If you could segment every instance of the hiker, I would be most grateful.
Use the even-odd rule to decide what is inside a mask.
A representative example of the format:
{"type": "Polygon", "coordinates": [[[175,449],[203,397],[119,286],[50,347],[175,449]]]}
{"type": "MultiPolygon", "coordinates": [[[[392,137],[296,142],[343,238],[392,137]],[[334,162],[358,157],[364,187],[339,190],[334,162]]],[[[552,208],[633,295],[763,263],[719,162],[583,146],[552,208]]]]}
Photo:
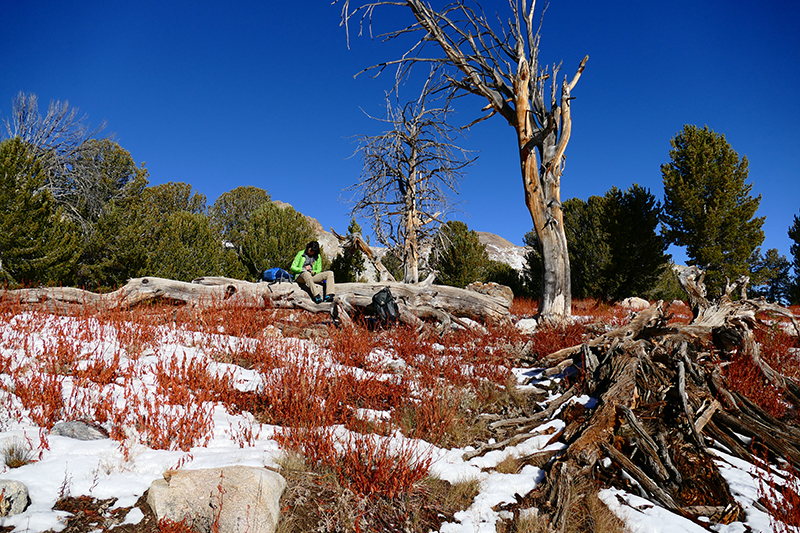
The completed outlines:
{"type": "Polygon", "coordinates": [[[316,241],[311,241],[306,245],[305,249],[298,252],[294,259],[290,268],[290,272],[295,275],[295,280],[298,284],[305,285],[315,303],[328,302],[332,302],[334,298],[335,286],[333,271],[321,271],[322,265],[319,243],[316,241]]]}

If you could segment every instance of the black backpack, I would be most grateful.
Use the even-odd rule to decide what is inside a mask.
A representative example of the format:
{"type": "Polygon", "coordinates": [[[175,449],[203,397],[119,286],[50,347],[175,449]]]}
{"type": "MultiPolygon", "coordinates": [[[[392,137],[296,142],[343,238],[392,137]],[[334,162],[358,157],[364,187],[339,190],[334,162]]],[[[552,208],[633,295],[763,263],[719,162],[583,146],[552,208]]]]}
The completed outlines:
{"type": "Polygon", "coordinates": [[[399,309],[397,303],[388,287],[385,287],[372,296],[372,302],[375,315],[383,326],[397,321],[399,317],[399,309]]]}

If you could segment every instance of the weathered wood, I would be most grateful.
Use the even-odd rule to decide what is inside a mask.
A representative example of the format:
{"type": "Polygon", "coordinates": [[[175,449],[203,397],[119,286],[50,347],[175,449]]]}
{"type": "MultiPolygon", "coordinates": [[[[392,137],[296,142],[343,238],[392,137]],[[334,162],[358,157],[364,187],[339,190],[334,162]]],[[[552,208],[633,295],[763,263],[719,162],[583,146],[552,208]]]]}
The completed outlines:
{"type": "Polygon", "coordinates": [[[388,286],[397,300],[403,322],[417,326],[422,318],[434,318],[448,325],[453,322],[468,327],[460,318],[468,318],[483,322],[495,323],[509,321],[509,301],[469,290],[427,283],[411,284],[392,282],[363,284],[359,283],[338,283],[335,302],[315,304],[297,283],[255,283],[223,277],[201,277],[190,283],[154,277],[131,279],[125,286],[111,293],[100,294],[73,288],[47,288],[8,290],[0,292],[0,298],[29,305],[62,306],[92,306],[99,309],[106,309],[133,306],[147,300],[166,299],[199,308],[220,305],[233,305],[245,307],[262,307],[269,306],[332,313],[339,320],[348,323],[351,314],[357,309],[372,314],[372,296],[380,289],[388,286]]]}
{"type": "Polygon", "coordinates": [[[631,460],[615,448],[607,443],[603,442],[601,446],[604,452],[644,488],[647,492],[653,496],[656,501],[668,509],[676,511],[680,508],[670,494],[664,490],[654,481],[649,477],[631,460]]]}
{"type": "MultiPolygon", "coordinates": [[[[783,400],[800,410],[800,386],[764,361],[753,333],[764,315],[788,317],[798,332],[797,319],[790,311],[761,300],[748,300],[743,290],[747,282],[745,277],[727,285],[725,294],[715,300],[708,299],[703,283],[704,271],[694,268],[678,270],[679,278],[690,296],[694,317],[691,324],[668,324],[661,301],[635,315],[629,323],[578,345],[560,350],[537,361],[547,376],[572,372],[584,376],[584,390],[594,396],[598,405],[589,413],[587,421],[562,434],[568,446],[547,473],[537,504],[548,510],[564,484],[564,476],[596,466],[603,457],[612,459],[642,486],[646,497],[691,519],[702,514],[720,522],[734,520],[742,513],[707,447],[711,439],[730,450],[732,454],[746,461],[753,461],[752,445],[797,467],[800,463],[800,430],[792,419],[776,420],[747,397],[728,389],[721,363],[743,357],[748,357],[768,381],[784,392],[783,400]]],[[[544,511],[555,519],[563,515],[563,509],[544,511]]]]}

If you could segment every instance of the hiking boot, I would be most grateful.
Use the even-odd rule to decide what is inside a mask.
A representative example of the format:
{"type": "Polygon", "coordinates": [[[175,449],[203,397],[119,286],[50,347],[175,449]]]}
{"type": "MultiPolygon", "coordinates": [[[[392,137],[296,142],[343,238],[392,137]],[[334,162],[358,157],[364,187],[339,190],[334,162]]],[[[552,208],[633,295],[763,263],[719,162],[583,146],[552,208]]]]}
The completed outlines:
{"type": "Polygon", "coordinates": [[[335,295],[333,294],[329,294],[324,297],[324,301],[327,302],[333,302],[335,295]]]}
{"type": "Polygon", "coordinates": [[[323,300],[321,296],[314,296],[313,299],[314,303],[318,304],[322,303],[323,300]]]}

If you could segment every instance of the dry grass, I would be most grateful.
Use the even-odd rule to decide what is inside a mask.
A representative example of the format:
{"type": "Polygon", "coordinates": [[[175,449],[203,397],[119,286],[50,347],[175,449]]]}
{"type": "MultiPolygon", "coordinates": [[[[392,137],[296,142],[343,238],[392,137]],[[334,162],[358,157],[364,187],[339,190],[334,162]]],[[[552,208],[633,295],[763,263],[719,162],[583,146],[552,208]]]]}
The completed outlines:
{"type": "MultiPolygon", "coordinates": [[[[626,533],[624,523],[598,498],[598,488],[595,482],[582,478],[574,482],[570,488],[570,503],[567,511],[565,533],[626,533]]],[[[552,531],[551,525],[548,521],[548,516],[540,515],[536,508],[517,513],[514,521],[501,523],[497,529],[498,533],[546,533],[552,531]]]]}
{"type": "Polygon", "coordinates": [[[17,437],[6,440],[0,449],[0,456],[2,456],[3,463],[9,468],[14,469],[34,462],[36,458],[36,454],[30,441],[17,437]]]}

